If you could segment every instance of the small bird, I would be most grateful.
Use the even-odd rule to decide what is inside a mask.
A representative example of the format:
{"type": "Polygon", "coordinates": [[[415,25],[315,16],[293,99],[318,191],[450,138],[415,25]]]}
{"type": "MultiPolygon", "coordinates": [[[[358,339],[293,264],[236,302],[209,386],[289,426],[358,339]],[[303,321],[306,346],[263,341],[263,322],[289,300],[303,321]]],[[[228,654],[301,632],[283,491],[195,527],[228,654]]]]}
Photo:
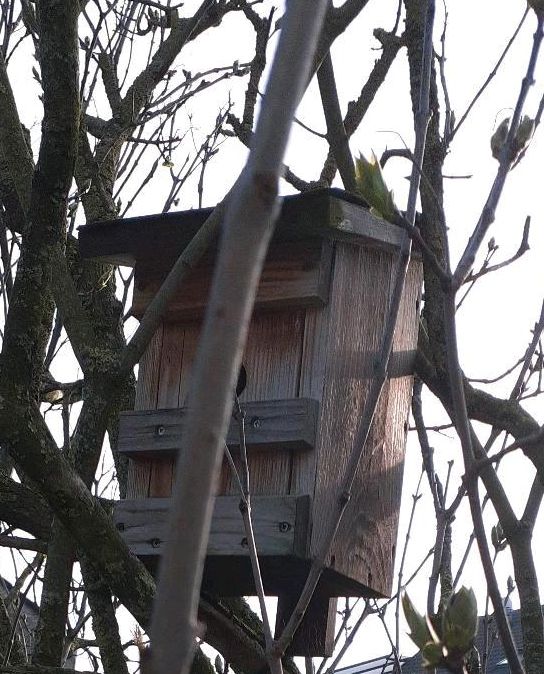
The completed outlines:
{"type": "Polygon", "coordinates": [[[240,396],[246,387],[247,383],[247,372],[245,367],[242,362],[240,369],[236,386],[236,397],[240,396]]]}

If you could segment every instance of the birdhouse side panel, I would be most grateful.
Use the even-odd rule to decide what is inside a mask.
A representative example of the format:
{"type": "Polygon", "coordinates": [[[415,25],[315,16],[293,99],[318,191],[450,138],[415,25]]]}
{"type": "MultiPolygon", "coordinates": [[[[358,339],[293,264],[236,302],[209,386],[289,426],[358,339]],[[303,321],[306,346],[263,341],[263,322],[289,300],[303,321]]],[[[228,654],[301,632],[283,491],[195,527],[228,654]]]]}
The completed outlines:
{"type": "Polygon", "coordinates": [[[399,311],[393,346],[394,362],[391,363],[391,378],[388,383],[384,459],[387,463],[388,480],[383,482],[381,497],[384,504],[390,503],[393,507],[385,507],[381,519],[381,535],[382,547],[376,563],[384,562],[384,586],[381,594],[390,595],[394,573],[398,531],[398,526],[403,479],[405,452],[413,385],[413,371],[417,345],[419,318],[419,308],[422,278],[421,262],[416,259],[411,262],[406,279],[404,293],[399,311]]]}
{"type": "MultiPolygon", "coordinates": [[[[338,534],[339,540],[355,543],[338,551],[336,562],[341,563],[347,568],[366,570],[368,587],[386,597],[390,594],[393,580],[403,476],[404,460],[413,379],[412,375],[417,343],[419,300],[421,284],[421,263],[416,258],[409,266],[397,320],[390,363],[390,377],[384,385],[369,439],[356,475],[354,487],[354,496],[359,505],[341,525],[338,534]],[[362,541],[363,549],[359,546],[358,541],[362,541]]],[[[391,289],[395,280],[396,264],[391,269],[391,289]]]]}
{"type": "MultiPolygon", "coordinates": [[[[372,382],[375,362],[381,345],[389,303],[396,256],[390,252],[338,242],[332,287],[327,349],[328,353],[323,398],[316,451],[318,461],[314,499],[314,523],[311,546],[311,554],[317,554],[332,523],[338,516],[339,500],[359,424],[372,382]]],[[[387,396],[387,383],[378,404],[359,468],[356,473],[350,499],[328,561],[331,568],[372,591],[380,593],[389,585],[389,562],[392,550],[384,548],[382,526],[386,511],[394,505],[384,502],[383,491],[391,478],[386,454],[387,396]]],[[[388,532],[384,540],[391,540],[388,532]]]]}

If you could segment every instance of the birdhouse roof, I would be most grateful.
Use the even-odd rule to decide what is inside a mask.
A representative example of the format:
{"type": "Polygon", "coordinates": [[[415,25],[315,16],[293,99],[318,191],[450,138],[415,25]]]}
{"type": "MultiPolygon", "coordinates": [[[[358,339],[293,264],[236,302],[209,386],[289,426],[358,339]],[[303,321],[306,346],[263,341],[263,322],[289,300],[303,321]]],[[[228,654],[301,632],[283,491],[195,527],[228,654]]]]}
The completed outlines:
{"type": "MultiPolygon", "coordinates": [[[[364,201],[339,189],[330,188],[316,190],[283,198],[281,213],[275,229],[273,241],[297,241],[314,238],[351,239],[373,246],[392,249],[399,247],[403,236],[402,229],[371,214],[364,201]]],[[[145,260],[158,255],[176,259],[185,248],[212,212],[212,207],[176,212],[163,213],[92,223],[79,228],[80,253],[85,258],[97,258],[113,264],[132,266],[139,260],[145,260]]]]}

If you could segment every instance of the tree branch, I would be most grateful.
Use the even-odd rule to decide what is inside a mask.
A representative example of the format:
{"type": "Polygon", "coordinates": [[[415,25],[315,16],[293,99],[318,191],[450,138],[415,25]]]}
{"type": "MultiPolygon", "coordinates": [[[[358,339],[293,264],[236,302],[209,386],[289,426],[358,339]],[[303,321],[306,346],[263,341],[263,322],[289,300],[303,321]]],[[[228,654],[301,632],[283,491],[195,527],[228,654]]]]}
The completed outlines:
{"type": "Polygon", "coordinates": [[[345,189],[350,192],[356,192],[355,171],[347,136],[344,126],[339,103],[331,55],[329,51],[324,58],[317,72],[320,93],[327,126],[327,138],[330,148],[340,172],[345,189]]]}

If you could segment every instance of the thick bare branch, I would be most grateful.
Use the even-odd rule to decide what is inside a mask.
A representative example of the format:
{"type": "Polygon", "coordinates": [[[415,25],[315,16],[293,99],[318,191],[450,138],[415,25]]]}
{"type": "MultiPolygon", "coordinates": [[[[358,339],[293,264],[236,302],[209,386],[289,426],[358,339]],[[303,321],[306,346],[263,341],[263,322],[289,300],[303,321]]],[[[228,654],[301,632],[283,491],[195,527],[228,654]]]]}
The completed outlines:
{"type": "Polygon", "coordinates": [[[348,139],[341,114],[331,56],[329,52],[324,58],[317,73],[322,103],[327,126],[327,137],[330,148],[340,172],[345,189],[351,192],[356,192],[355,174],[354,165],[349,146],[348,139]]]}
{"type": "MultiPolygon", "coordinates": [[[[171,538],[163,559],[156,610],[154,614],[150,671],[161,674],[175,670],[187,671],[192,658],[196,629],[194,619],[211,519],[212,497],[221,458],[221,451],[237,375],[259,276],[278,211],[277,194],[279,177],[292,119],[308,78],[315,43],[326,8],[326,0],[293,0],[288,8],[248,163],[226,215],[224,236],[195,367],[189,431],[184,441],[184,461],[179,461],[170,522],[171,538]],[[178,581],[180,574],[185,579],[182,586],[178,581]],[[240,259],[240,245],[245,251],[240,259]],[[306,27],[300,34],[300,24],[306,27]]],[[[277,669],[282,669],[276,656],[277,669]]]]}

